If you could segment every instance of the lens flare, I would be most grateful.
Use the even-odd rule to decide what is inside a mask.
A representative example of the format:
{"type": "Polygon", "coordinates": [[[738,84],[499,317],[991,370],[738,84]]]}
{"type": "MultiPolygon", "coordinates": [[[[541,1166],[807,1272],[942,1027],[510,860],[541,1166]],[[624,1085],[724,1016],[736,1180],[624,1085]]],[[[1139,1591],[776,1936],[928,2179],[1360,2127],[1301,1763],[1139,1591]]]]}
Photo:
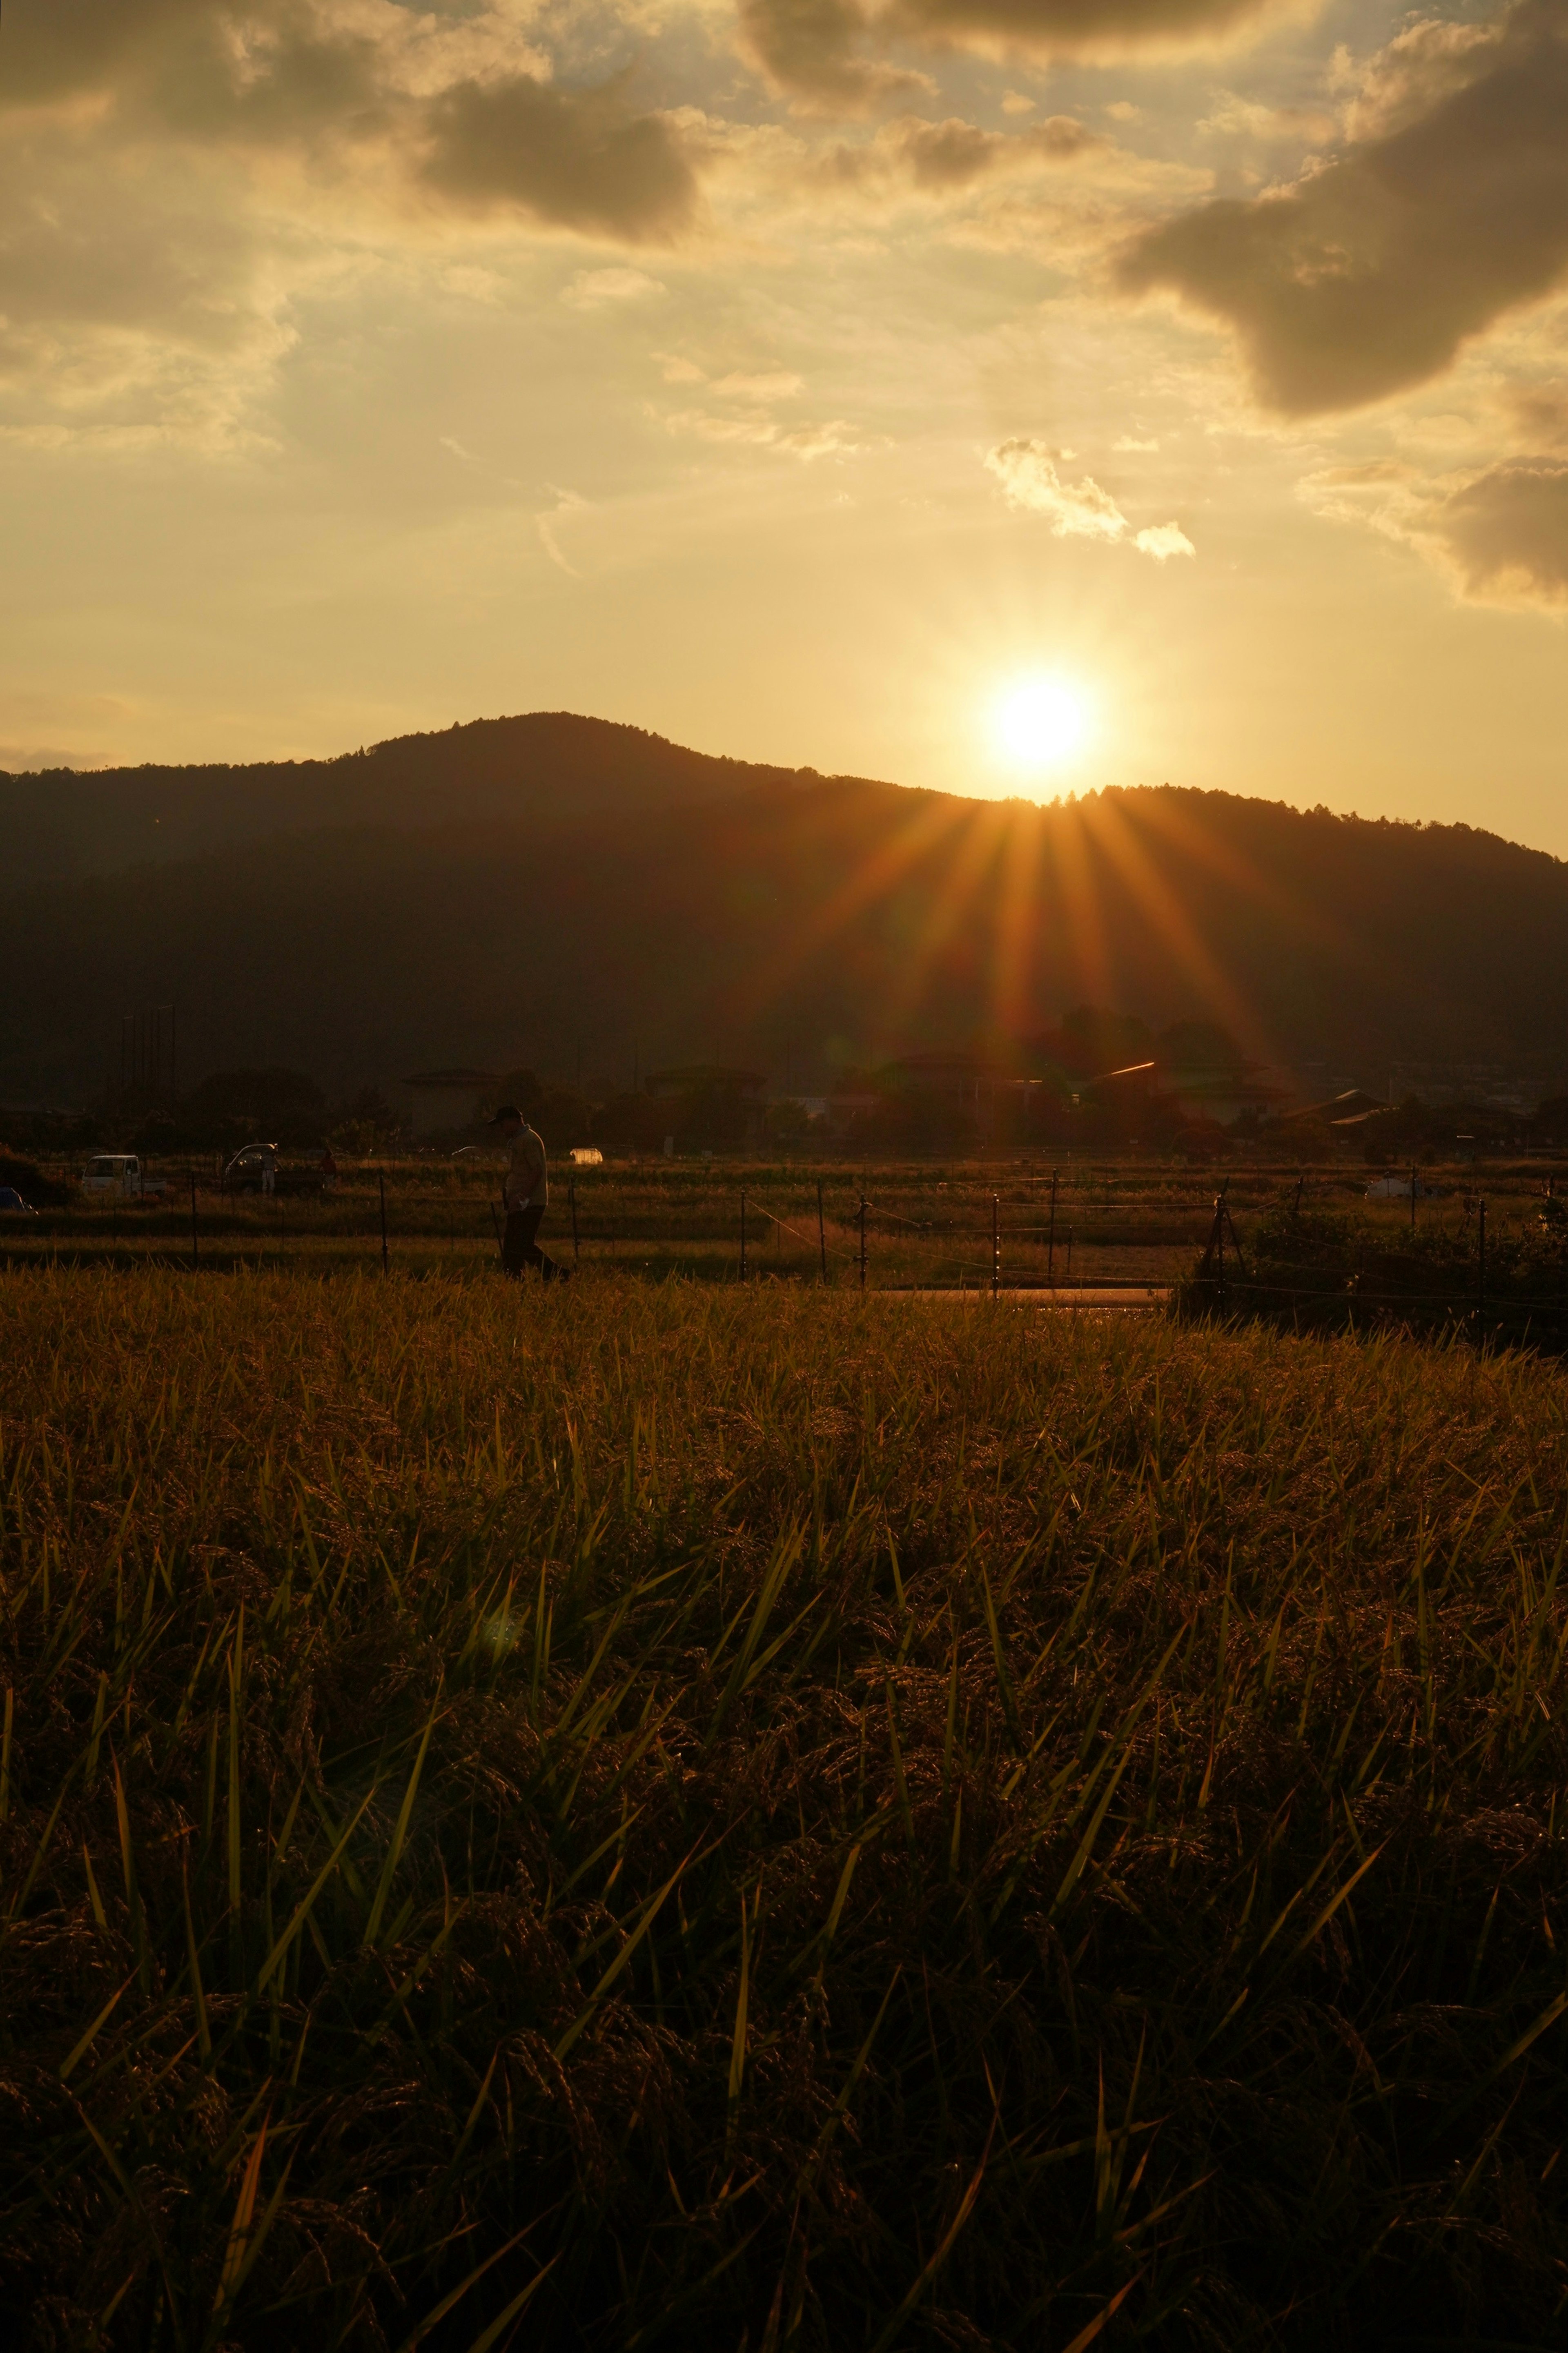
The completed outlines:
{"type": "Polygon", "coordinates": [[[1093,730],[1088,700],[1079,689],[1054,676],[1037,676],[1013,681],[994,700],[992,730],[997,749],[1013,765],[1034,772],[1046,772],[1067,765],[1084,748],[1093,730]]]}

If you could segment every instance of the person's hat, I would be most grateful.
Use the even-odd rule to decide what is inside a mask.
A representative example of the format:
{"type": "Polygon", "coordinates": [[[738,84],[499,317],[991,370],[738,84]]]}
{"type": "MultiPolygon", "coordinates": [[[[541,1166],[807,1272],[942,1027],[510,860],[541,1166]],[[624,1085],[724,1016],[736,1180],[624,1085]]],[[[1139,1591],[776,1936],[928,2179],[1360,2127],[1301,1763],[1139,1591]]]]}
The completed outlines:
{"type": "Polygon", "coordinates": [[[515,1105],[504,1104],[498,1108],[488,1124],[495,1125],[508,1120],[521,1120],[522,1114],[515,1105]]]}

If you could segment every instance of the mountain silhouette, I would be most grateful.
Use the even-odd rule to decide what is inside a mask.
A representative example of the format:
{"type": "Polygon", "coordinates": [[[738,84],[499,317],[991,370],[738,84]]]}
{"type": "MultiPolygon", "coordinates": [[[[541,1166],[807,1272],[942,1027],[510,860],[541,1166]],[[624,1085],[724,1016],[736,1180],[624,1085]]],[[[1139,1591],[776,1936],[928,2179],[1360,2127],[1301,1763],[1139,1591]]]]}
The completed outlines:
{"type": "MultiPolygon", "coordinates": [[[[172,779],[165,805],[220,838],[202,854],[134,865],[30,882],[0,903],[0,1101],[84,1100],[114,1078],[121,1015],[136,1007],[177,1003],[182,1080],[243,1064],[298,1066],[334,1094],[431,1066],[532,1067],[605,1092],[665,1061],[740,1060],[812,1092],[838,1071],[922,1046],[1007,1050],[1084,1003],[1224,1027],[1254,1059],[1385,1089],[1391,1061],[1500,1066],[1544,1091],[1561,1091],[1567,1058],[1559,1010],[1568,992],[1568,864],[1469,828],[1372,821],[1228,795],[1167,787],[1110,790],[1040,808],[704,758],[630,729],[546,714],[404,742],[305,770],[132,771],[172,779]]],[[[80,798],[58,820],[87,864],[125,854],[89,834],[80,798]]],[[[58,787],[126,790],[124,776],[25,780],[45,799],[58,787]]]]}
{"type": "Polygon", "coordinates": [[[790,771],[698,754],[632,726],[563,712],[539,712],[458,724],[444,732],[395,738],[331,760],[0,774],[0,828],[7,884],[100,875],[141,863],[163,863],[306,828],[370,824],[408,828],[493,818],[506,822],[605,815],[716,798],[783,779],[790,771]]]}

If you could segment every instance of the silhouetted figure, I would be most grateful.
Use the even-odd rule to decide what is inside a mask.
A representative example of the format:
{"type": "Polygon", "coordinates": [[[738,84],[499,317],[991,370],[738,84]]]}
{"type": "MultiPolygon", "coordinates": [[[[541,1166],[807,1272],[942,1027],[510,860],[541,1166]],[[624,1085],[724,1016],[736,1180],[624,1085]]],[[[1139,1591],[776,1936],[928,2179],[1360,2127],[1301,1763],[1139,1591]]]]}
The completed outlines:
{"type": "Polygon", "coordinates": [[[538,1266],[544,1280],[565,1279],[569,1271],[539,1249],[536,1238],[548,1201],[547,1159],[543,1142],[515,1105],[502,1105],[490,1124],[510,1145],[510,1156],[502,1190],[506,1219],[502,1248],[502,1271],[519,1280],[527,1265],[538,1266]]]}

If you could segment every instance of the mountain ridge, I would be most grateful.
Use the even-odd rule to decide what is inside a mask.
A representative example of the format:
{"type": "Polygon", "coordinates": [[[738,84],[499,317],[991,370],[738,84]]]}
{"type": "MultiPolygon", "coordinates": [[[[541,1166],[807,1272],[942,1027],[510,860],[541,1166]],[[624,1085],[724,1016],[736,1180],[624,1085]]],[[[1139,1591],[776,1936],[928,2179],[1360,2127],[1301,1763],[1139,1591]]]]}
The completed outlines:
{"type": "Polygon", "coordinates": [[[1112,787],[1039,807],[689,754],[634,730],[575,722],[565,733],[605,764],[585,788],[528,800],[510,786],[373,801],[380,820],[302,827],[89,877],[38,879],[8,894],[0,928],[0,1100],[100,1092],[112,1081],[121,1015],[139,1006],[179,1004],[182,1071],[283,1062],[311,1071],[334,1093],[435,1066],[535,1067],[612,1087],[660,1062],[732,1059],[817,1089],[838,1070],[913,1047],[977,1044],[1038,1034],[1072,1005],[1105,1005],[1163,1025],[1190,1018],[1221,1023],[1257,1059],[1384,1089],[1394,1062],[1500,1067],[1554,1092],[1568,1073],[1568,863],[1479,828],[1359,818],[1187,786],[1112,787]]]}
{"type": "Polygon", "coordinates": [[[329,758],[246,763],[147,764],[0,774],[0,838],[5,839],[6,884],[84,878],[146,863],[167,864],[205,851],[331,823],[390,823],[402,829],[468,818],[546,822],[563,812],[588,817],[726,797],[758,786],[816,774],[696,752],[630,724],[562,712],[537,712],[455,723],[446,730],[400,736],[329,758]]]}

